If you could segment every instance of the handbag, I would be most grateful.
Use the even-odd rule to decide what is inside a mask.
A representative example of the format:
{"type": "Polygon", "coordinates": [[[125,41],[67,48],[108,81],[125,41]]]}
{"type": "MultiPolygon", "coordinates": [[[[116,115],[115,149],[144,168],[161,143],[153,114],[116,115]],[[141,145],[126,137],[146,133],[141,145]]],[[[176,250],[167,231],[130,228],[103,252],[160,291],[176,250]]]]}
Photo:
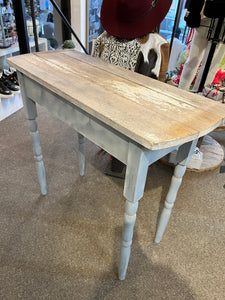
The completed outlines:
{"type": "Polygon", "coordinates": [[[206,17],[211,18],[220,18],[225,17],[225,0],[206,0],[206,1],[203,13],[206,17]]]}

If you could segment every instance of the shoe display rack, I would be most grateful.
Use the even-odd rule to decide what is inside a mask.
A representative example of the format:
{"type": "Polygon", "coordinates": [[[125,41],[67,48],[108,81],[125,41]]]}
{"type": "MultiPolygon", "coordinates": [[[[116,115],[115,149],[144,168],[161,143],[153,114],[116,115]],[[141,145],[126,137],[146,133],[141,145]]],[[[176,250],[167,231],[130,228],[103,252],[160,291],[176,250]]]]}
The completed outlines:
{"type": "Polygon", "coordinates": [[[8,70],[3,70],[3,71],[0,78],[0,121],[6,118],[23,107],[23,103],[22,100],[16,72],[13,68],[8,70]]]}
{"type": "Polygon", "coordinates": [[[13,43],[13,30],[11,25],[12,23],[13,17],[12,13],[2,14],[2,9],[0,6],[0,48],[6,48],[10,47],[13,43]]]}
{"type": "Polygon", "coordinates": [[[5,119],[14,113],[23,108],[23,103],[21,95],[21,93],[17,94],[14,94],[13,97],[9,98],[0,98],[0,121],[4,120],[5,119]]]}
{"type": "Polygon", "coordinates": [[[17,74],[15,70],[11,70],[4,70],[3,71],[0,78],[0,94],[1,98],[7,98],[13,96],[13,94],[18,93],[20,93],[19,82],[18,84],[17,74]]]}

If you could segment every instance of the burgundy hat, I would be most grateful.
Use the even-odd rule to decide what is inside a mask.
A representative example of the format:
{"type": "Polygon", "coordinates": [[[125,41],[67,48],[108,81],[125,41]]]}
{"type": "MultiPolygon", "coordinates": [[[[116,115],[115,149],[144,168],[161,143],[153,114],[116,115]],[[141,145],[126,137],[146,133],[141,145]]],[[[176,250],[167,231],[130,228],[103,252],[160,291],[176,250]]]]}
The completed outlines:
{"type": "Polygon", "coordinates": [[[161,22],[165,17],[171,5],[172,0],[103,0],[101,10],[101,22],[103,27],[110,35],[121,38],[130,39],[140,37],[145,35],[153,31],[161,22]]]}

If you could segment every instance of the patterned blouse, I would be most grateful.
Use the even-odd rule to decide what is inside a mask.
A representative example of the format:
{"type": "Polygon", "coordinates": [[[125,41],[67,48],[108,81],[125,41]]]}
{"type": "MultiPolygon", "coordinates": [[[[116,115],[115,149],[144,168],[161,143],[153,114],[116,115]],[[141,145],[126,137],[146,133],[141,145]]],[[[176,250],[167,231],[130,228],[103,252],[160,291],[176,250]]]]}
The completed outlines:
{"type": "Polygon", "coordinates": [[[163,37],[156,33],[151,33],[141,38],[134,39],[130,40],[120,39],[110,35],[105,31],[97,38],[93,40],[92,56],[99,57],[106,62],[119,66],[123,68],[137,72],[150,77],[164,81],[166,75],[169,57],[169,43],[163,37]]]}

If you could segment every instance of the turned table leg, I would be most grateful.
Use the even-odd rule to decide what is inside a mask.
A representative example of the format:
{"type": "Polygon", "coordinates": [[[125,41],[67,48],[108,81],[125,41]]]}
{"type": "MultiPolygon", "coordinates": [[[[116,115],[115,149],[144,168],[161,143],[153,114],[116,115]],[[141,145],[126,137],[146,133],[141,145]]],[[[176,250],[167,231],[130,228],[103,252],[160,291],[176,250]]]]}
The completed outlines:
{"type": "Polygon", "coordinates": [[[126,272],[128,265],[131,249],[133,234],[134,225],[136,220],[136,214],[138,207],[138,202],[133,203],[126,200],[126,204],[124,217],[124,221],[122,237],[122,245],[120,255],[119,274],[119,278],[120,280],[124,280],[126,275],[126,272]]]}
{"type": "Polygon", "coordinates": [[[133,235],[133,231],[136,218],[136,214],[138,207],[138,203],[139,199],[143,196],[145,184],[148,168],[148,161],[144,153],[141,149],[134,145],[130,143],[129,145],[128,158],[125,181],[124,190],[124,195],[127,200],[126,201],[123,230],[122,237],[122,243],[120,255],[119,272],[119,279],[124,280],[126,275],[130,254],[133,235]]]}
{"type": "Polygon", "coordinates": [[[42,195],[46,195],[47,193],[47,189],[45,171],[40,143],[38,130],[37,129],[37,123],[35,119],[36,119],[37,115],[36,104],[31,100],[27,98],[24,101],[25,108],[26,110],[26,115],[29,122],[30,132],[30,134],[32,139],[34,156],[35,157],[38,176],[39,181],[42,195]]]}
{"type": "Polygon", "coordinates": [[[34,156],[36,161],[36,165],[41,192],[44,196],[45,195],[47,194],[47,190],[46,179],[45,170],[43,162],[42,152],[40,144],[39,135],[37,128],[37,124],[36,120],[37,114],[36,103],[26,96],[26,94],[23,75],[19,72],[17,72],[18,77],[20,84],[22,96],[23,101],[25,110],[26,118],[28,119],[29,123],[30,133],[32,140],[34,156]]]}
{"type": "Polygon", "coordinates": [[[189,162],[194,152],[194,150],[196,146],[197,140],[193,141],[185,144],[180,147],[177,156],[178,160],[180,155],[182,160],[181,160],[175,168],[173,177],[172,178],[170,186],[165,202],[164,207],[160,216],[159,222],[156,233],[155,240],[156,243],[159,243],[161,240],[170,218],[171,212],[175,202],[178,191],[182,181],[183,176],[185,173],[187,165],[189,162]]]}

